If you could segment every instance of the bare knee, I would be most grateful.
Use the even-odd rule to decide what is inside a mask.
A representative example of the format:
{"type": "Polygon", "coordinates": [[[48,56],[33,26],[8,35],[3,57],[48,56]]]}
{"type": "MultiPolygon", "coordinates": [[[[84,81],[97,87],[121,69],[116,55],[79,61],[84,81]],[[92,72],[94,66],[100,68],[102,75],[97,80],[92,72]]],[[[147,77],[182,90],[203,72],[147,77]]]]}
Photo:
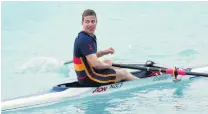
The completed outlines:
{"type": "Polygon", "coordinates": [[[127,70],[123,69],[121,70],[123,70],[125,81],[127,79],[128,75],[129,72],[127,70]]]}
{"type": "Polygon", "coordinates": [[[128,72],[124,69],[119,69],[120,73],[120,77],[124,80],[127,80],[128,72]]]}

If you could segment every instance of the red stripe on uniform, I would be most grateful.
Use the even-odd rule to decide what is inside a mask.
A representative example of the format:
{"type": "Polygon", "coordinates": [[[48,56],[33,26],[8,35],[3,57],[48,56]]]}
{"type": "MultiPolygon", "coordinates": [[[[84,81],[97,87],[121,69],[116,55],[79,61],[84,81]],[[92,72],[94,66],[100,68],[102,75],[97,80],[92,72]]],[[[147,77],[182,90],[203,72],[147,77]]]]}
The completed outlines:
{"type": "Polygon", "coordinates": [[[79,58],[74,57],[73,60],[75,64],[82,64],[81,61],[81,59],[79,58]]]}

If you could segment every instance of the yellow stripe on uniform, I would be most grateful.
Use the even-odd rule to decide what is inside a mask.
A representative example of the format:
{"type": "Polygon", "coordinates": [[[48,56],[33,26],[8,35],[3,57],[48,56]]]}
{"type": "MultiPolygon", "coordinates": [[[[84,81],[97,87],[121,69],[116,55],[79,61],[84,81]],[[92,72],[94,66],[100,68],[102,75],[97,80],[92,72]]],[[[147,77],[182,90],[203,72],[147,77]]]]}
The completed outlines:
{"type": "Polygon", "coordinates": [[[77,71],[81,71],[85,70],[85,68],[84,64],[74,64],[74,69],[77,71]]]}
{"type": "Polygon", "coordinates": [[[88,63],[92,71],[95,75],[103,77],[116,76],[116,74],[112,73],[114,74],[104,74],[96,73],[89,62],[88,63]]]}
{"type": "MultiPolygon", "coordinates": [[[[102,81],[92,77],[89,73],[85,66],[83,67],[85,67],[85,71],[88,77],[92,80],[99,83],[107,83],[114,82],[115,84],[115,80],[102,81]]],[[[82,64],[84,64],[83,59],[82,61],[82,57],[81,60],[82,64]]]]}

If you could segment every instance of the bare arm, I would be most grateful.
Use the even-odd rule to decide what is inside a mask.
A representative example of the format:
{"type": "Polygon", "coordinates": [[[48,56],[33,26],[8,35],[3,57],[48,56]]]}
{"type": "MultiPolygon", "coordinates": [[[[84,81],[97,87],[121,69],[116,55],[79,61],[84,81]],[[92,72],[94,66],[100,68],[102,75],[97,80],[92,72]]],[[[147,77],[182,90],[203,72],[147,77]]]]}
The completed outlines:
{"type": "Polygon", "coordinates": [[[99,60],[97,56],[97,52],[96,54],[91,54],[86,56],[86,57],[89,62],[94,68],[101,69],[111,68],[112,65],[105,63],[99,60]]]}
{"type": "Polygon", "coordinates": [[[104,54],[105,56],[104,51],[98,51],[96,54],[98,58],[103,56],[104,54]]]}
{"type": "Polygon", "coordinates": [[[114,54],[115,50],[111,47],[110,48],[102,51],[98,51],[96,54],[98,58],[108,54],[114,54]]]}
{"type": "Polygon", "coordinates": [[[102,51],[99,51],[96,53],[97,57],[101,57],[108,54],[114,54],[115,52],[115,50],[111,47],[107,49],[102,51]]]}

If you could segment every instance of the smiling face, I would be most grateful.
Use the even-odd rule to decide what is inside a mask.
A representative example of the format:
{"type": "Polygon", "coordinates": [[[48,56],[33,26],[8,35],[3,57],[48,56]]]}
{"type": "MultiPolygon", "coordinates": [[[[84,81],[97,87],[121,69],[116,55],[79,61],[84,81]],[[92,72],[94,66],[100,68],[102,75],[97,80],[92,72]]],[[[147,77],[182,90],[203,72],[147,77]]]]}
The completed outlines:
{"type": "Polygon", "coordinates": [[[85,10],[82,16],[82,19],[83,31],[87,32],[89,34],[94,34],[96,28],[97,22],[97,18],[95,12],[93,10],[87,9],[89,10],[85,10]]]}
{"type": "Polygon", "coordinates": [[[96,28],[97,22],[97,20],[95,16],[85,16],[83,22],[82,21],[83,29],[84,31],[90,34],[94,34],[96,28]]]}

